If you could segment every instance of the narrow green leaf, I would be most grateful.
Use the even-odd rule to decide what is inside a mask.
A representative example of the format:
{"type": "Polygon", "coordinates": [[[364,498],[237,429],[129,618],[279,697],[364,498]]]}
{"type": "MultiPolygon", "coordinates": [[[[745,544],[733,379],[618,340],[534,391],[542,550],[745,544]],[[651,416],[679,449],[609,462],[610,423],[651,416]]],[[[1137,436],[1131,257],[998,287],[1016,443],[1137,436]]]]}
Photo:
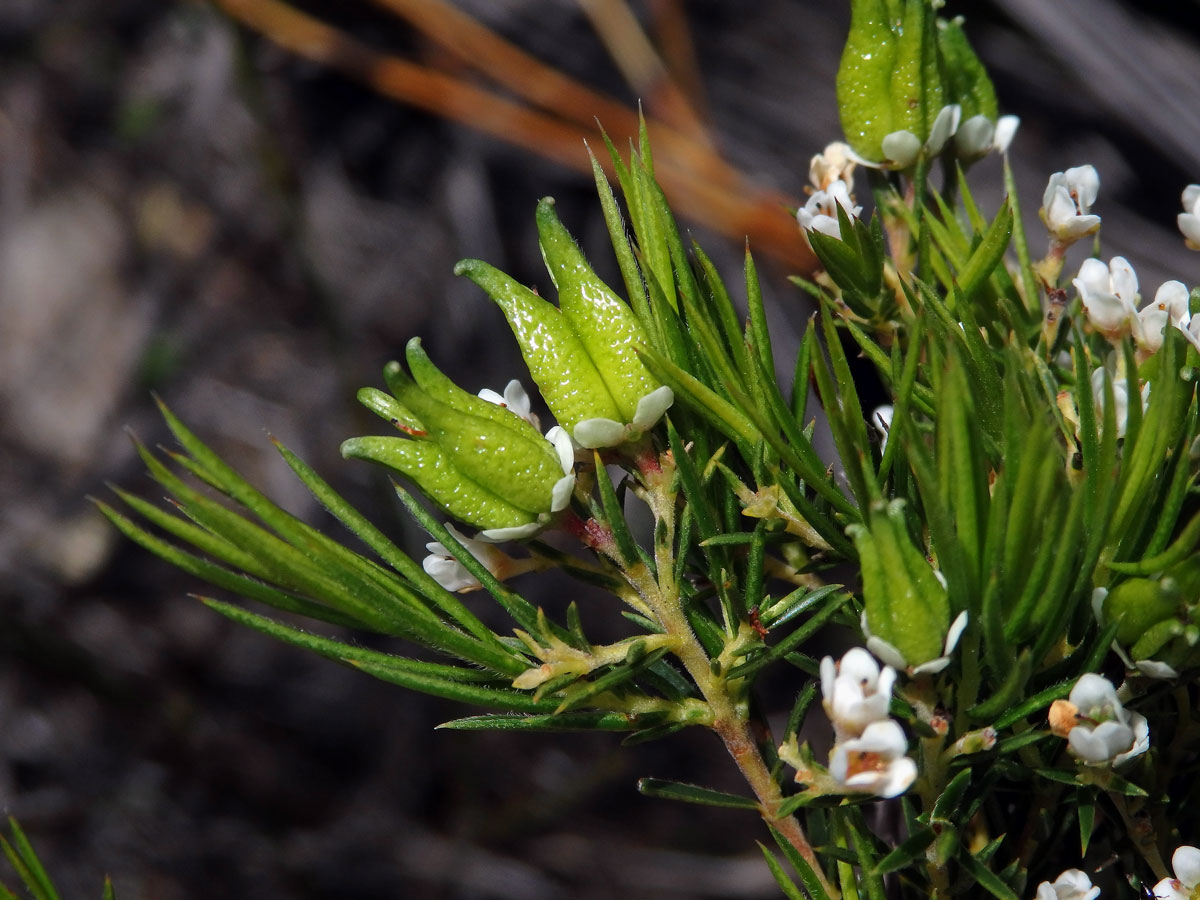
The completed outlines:
{"type": "Polygon", "coordinates": [[[763,854],[768,867],[787,900],[808,900],[808,895],[802,893],[800,889],[785,872],[773,854],[760,842],[756,842],[763,854]]]}
{"type": "Polygon", "coordinates": [[[936,801],[931,812],[932,819],[953,821],[955,812],[959,807],[972,777],[972,770],[964,769],[955,776],[946,787],[936,801]]]}
{"type": "Polygon", "coordinates": [[[1015,722],[1051,705],[1054,700],[1061,699],[1068,696],[1075,683],[1076,679],[1072,678],[1049,687],[1021,703],[1014,706],[995,719],[992,726],[999,731],[1007,727],[1015,722]]]}
{"type": "Polygon", "coordinates": [[[1095,815],[1096,809],[1094,796],[1081,796],[1077,814],[1080,834],[1081,858],[1086,857],[1088,848],[1095,824],[1095,815]]]}
{"type": "Polygon", "coordinates": [[[748,810],[758,810],[758,804],[754,799],[700,786],[663,779],[646,777],[638,780],[637,788],[640,793],[647,796],[702,805],[748,810]]]}
{"type": "MultiPolygon", "coordinates": [[[[537,632],[539,627],[537,610],[523,597],[500,582],[491,571],[464,549],[458,560],[483,586],[522,628],[533,633],[537,632]]],[[[415,520],[436,540],[448,548],[461,545],[436,518],[421,506],[412,495],[398,484],[393,482],[393,487],[398,497],[415,520]]],[[[565,639],[565,632],[558,630],[557,634],[565,639]]]]}
{"type": "MultiPolygon", "coordinates": [[[[155,536],[101,501],[93,500],[99,510],[129,539],[180,569],[221,588],[279,609],[345,627],[370,628],[368,624],[340,611],[292,593],[285,592],[260,581],[232,571],[188,552],[155,536]]],[[[195,530],[197,534],[220,540],[202,529],[166,514],[149,504],[144,505],[169,519],[195,530]]],[[[140,499],[117,491],[128,503],[145,504],[140,499]]]]}
{"type": "Polygon", "coordinates": [[[8,821],[12,838],[12,844],[0,836],[0,846],[36,900],[59,900],[59,895],[28,839],[15,818],[10,816],[8,821]]]}
{"type": "Polygon", "coordinates": [[[807,893],[812,900],[830,900],[829,895],[812,866],[778,830],[768,825],[771,833],[776,842],[793,868],[798,874],[807,893]]]}
{"type": "Polygon", "coordinates": [[[598,160],[589,147],[588,151],[599,198],[610,239],[626,289],[626,293],[631,307],[652,339],[653,344],[661,349],[662,343],[657,321],[650,309],[648,295],[632,250],[622,217],[611,186],[598,160]]]}
{"type": "Polygon", "coordinates": [[[621,712],[595,711],[581,711],[546,715],[479,715],[448,721],[437,726],[438,729],[467,731],[505,731],[562,732],[607,731],[614,732],[627,731],[638,727],[637,717],[621,712]]]}
{"type": "Polygon", "coordinates": [[[967,873],[982,887],[1000,900],[1020,900],[1017,894],[997,875],[968,852],[959,857],[967,873]]]}
{"type": "Polygon", "coordinates": [[[338,494],[310,467],[280,442],[273,441],[277,449],[296,475],[327,510],[422,594],[467,631],[484,642],[502,646],[491,630],[460,601],[456,595],[447,590],[338,494]]]}
{"type": "Polygon", "coordinates": [[[1200,513],[1197,513],[1187,524],[1180,533],[1177,539],[1163,552],[1136,562],[1114,562],[1109,564],[1109,568],[1119,573],[1142,576],[1155,574],[1171,567],[1187,558],[1195,549],[1200,540],[1200,513]]]}
{"type": "Polygon", "coordinates": [[[955,300],[956,310],[972,302],[975,295],[988,279],[1002,259],[1011,239],[1013,224],[1013,212],[1007,200],[957,276],[958,287],[955,300]]]}
{"type": "Polygon", "coordinates": [[[877,863],[874,869],[876,875],[885,875],[908,866],[918,859],[924,856],[926,850],[933,842],[936,836],[936,832],[928,826],[921,826],[877,863]]]}

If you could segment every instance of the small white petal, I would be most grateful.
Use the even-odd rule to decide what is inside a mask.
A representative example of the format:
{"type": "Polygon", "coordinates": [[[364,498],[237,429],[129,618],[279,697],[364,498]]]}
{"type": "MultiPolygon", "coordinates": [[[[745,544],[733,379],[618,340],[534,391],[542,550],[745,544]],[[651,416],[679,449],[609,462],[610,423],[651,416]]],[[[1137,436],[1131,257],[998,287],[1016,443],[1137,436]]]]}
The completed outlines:
{"type": "Polygon", "coordinates": [[[1001,154],[1007,153],[1020,123],[1019,117],[1014,115],[1004,115],[997,120],[994,137],[994,147],[1001,154]]]}
{"type": "Polygon", "coordinates": [[[1095,620],[1098,624],[1103,625],[1103,604],[1108,594],[1108,589],[1104,587],[1098,587],[1093,590],[1091,597],[1091,604],[1095,620]]]}
{"type": "Polygon", "coordinates": [[[1110,763],[1116,755],[1132,746],[1134,741],[1133,731],[1128,727],[1116,721],[1102,722],[1096,729],[1081,725],[1072,728],[1068,735],[1068,743],[1072,752],[1082,761],[1092,764],[1110,763]]]}
{"type": "Polygon", "coordinates": [[[1133,736],[1132,746],[1127,750],[1114,757],[1113,764],[1119,766],[1144,753],[1150,748],[1149,727],[1147,719],[1141,714],[1134,712],[1128,712],[1128,724],[1133,736]]]}
{"type": "Polygon", "coordinates": [[[574,488],[575,480],[574,472],[565,475],[556,482],[552,490],[550,512],[555,513],[567,508],[574,488]]]}
{"type": "Polygon", "coordinates": [[[955,149],[959,156],[968,160],[976,159],[985,155],[995,147],[995,135],[996,125],[986,115],[978,114],[963,121],[956,132],[954,137],[955,149]]]}
{"type": "Polygon", "coordinates": [[[930,674],[936,674],[942,671],[950,664],[951,660],[950,656],[942,656],[908,669],[911,675],[930,674]]]}
{"type": "Polygon", "coordinates": [[[890,432],[895,408],[891,405],[882,405],[875,408],[871,415],[871,423],[879,434],[881,439],[881,449],[886,449],[886,445],[890,432]]]}
{"type": "Polygon", "coordinates": [[[1158,679],[1167,680],[1177,678],[1179,674],[1173,667],[1166,663],[1160,661],[1147,659],[1134,662],[1136,669],[1147,677],[1158,679]]]}
{"type": "Polygon", "coordinates": [[[525,525],[493,529],[487,529],[479,532],[478,538],[492,543],[497,543],[505,541],[523,539],[537,534],[543,527],[541,523],[536,522],[525,525]]]}
{"type": "Polygon", "coordinates": [[[641,397],[638,401],[632,424],[643,431],[655,425],[672,405],[674,400],[674,395],[671,388],[664,385],[641,397]]]}
{"type": "Polygon", "coordinates": [[[574,440],[582,447],[586,449],[597,449],[614,446],[622,443],[626,435],[626,424],[605,418],[593,418],[581,421],[576,425],[573,436],[574,440]]]}
{"type": "Polygon", "coordinates": [[[900,651],[887,641],[877,636],[871,635],[866,639],[866,646],[875,656],[885,663],[898,669],[907,669],[907,663],[900,651]]]}
{"type": "Polygon", "coordinates": [[[944,652],[947,656],[953,651],[961,637],[968,623],[968,612],[964,609],[955,619],[952,623],[946,636],[944,648],[944,652]]]}
{"type": "Polygon", "coordinates": [[[1200,213],[1200,184],[1191,184],[1186,187],[1182,193],[1181,198],[1181,202],[1185,211],[1192,213],[1200,213]]]}
{"type": "Polygon", "coordinates": [[[546,438],[554,447],[564,473],[572,473],[574,465],[574,447],[570,436],[563,427],[555,425],[546,434],[546,438]]]}
{"type": "Polygon", "coordinates": [[[1180,231],[1184,236],[1189,244],[1196,246],[1200,246],[1200,214],[1190,213],[1181,213],[1177,215],[1177,224],[1180,231]]]}
{"type": "Polygon", "coordinates": [[[821,660],[820,667],[820,674],[822,695],[825,700],[832,700],[834,693],[834,689],[837,672],[837,665],[831,656],[826,656],[821,660]]]}
{"type": "Polygon", "coordinates": [[[887,162],[894,168],[903,169],[912,165],[916,160],[921,150],[921,140],[914,134],[906,129],[887,134],[881,141],[881,150],[887,162]]]}
{"type": "Polygon", "coordinates": [[[1200,351],[1200,312],[1192,316],[1187,327],[1184,331],[1184,335],[1197,350],[1200,351]]]}
{"type": "Polygon", "coordinates": [[[1087,715],[1089,711],[1121,707],[1113,684],[1107,679],[1095,673],[1084,673],[1078,680],[1069,695],[1070,702],[1087,715]]]}
{"type": "Polygon", "coordinates": [[[883,783],[875,793],[884,798],[894,798],[905,792],[913,783],[916,779],[918,772],[915,761],[907,757],[903,757],[892,762],[887,769],[887,776],[883,783]]]}
{"type": "Polygon", "coordinates": [[[931,127],[925,146],[927,153],[932,156],[940,153],[951,136],[957,131],[961,117],[961,106],[957,104],[951,104],[943,107],[939,110],[931,127]]]}
{"type": "Polygon", "coordinates": [[[1155,885],[1153,889],[1153,897],[1157,900],[1189,900],[1189,896],[1190,892],[1185,890],[1181,882],[1170,878],[1164,878],[1155,885]]]}
{"type": "MultiPolygon", "coordinates": [[[[481,587],[480,582],[472,575],[456,560],[451,557],[439,554],[435,554],[425,557],[422,563],[423,569],[438,582],[441,586],[450,591],[461,591],[469,589],[477,589],[481,587]]],[[[435,546],[441,547],[439,543],[435,546]]]]}

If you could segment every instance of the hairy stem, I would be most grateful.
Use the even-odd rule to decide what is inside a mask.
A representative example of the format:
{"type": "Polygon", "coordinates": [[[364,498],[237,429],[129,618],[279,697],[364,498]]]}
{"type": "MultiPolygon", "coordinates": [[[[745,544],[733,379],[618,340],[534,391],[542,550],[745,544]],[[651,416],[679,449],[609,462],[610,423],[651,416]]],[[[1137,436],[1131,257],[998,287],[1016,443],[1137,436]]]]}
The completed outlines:
{"type": "Polygon", "coordinates": [[[674,572],[676,495],[671,488],[674,466],[669,454],[657,460],[644,454],[637,460],[646,491],[645,497],[655,516],[655,554],[657,581],[642,567],[643,576],[634,587],[653,610],[663,629],[678,640],[675,653],[698,687],[713,716],[711,727],[719,736],[757,798],[761,815],[806,861],[829,896],[837,900],[841,894],[827,878],[798,820],[793,816],[780,816],[779,809],[784,799],[779,784],[772,774],[750,730],[746,708],[736,700],[722,671],[712,661],[692,629],[684,610],[674,572]]]}

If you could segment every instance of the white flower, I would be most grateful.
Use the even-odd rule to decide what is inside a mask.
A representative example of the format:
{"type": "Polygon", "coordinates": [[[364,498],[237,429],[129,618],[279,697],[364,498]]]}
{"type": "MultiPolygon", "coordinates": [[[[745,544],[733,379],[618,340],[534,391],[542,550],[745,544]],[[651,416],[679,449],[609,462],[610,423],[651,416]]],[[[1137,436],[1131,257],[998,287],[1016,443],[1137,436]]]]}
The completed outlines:
{"type": "MultiPolygon", "coordinates": [[[[460,562],[452,556],[444,545],[437,541],[427,543],[426,547],[430,554],[423,561],[423,569],[443,587],[450,591],[465,592],[481,589],[482,585],[460,562]]],[[[459,543],[492,573],[500,577],[511,558],[491,544],[469,538],[460,533],[451,523],[446,522],[445,527],[459,543]]]]}
{"type": "Polygon", "coordinates": [[[843,180],[834,180],[826,189],[815,191],[803,207],[797,211],[797,220],[804,230],[815,230],[835,238],[841,237],[836,207],[840,205],[851,219],[861,214],[861,206],[855,205],[849,193],[848,185],[843,180]]]}
{"type": "Polygon", "coordinates": [[[857,163],[848,144],[841,142],[832,142],[819,154],[813,156],[810,162],[809,179],[814,188],[819,191],[827,191],[832,183],[838,181],[843,182],[848,192],[853,192],[853,173],[857,163]]]}
{"type": "Polygon", "coordinates": [[[1100,217],[1090,214],[1090,209],[1096,198],[1099,186],[1099,177],[1094,167],[1085,165],[1051,175],[1044,193],[1040,215],[1047,228],[1055,239],[1067,245],[1097,231],[1100,225],[1100,217]]]}
{"type": "Polygon", "coordinates": [[[615,446],[638,438],[661,418],[673,403],[674,397],[672,390],[666,386],[662,386],[639,398],[631,424],[598,417],[579,421],[574,430],[574,440],[585,449],[596,449],[615,446]]]}
{"type": "Polygon", "coordinates": [[[1095,258],[1085,260],[1073,282],[1080,296],[1089,321],[1095,329],[1111,339],[1120,338],[1137,315],[1136,301],[1138,284],[1136,275],[1127,261],[1118,255],[1107,265],[1095,258]]]}
{"type": "Polygon", "coordinates": [[[1153,895],[1156,900],[1189,900],[1197,895],[1200,884],[1200,848],[1186,845],[1178,847],[1172,857],[1172,868],[1175,878],[1163,878],[1153,887],[1153,895]]]}
{"type": "Polygon", "coordinates": [[[836,664],[831,656],[824,657],[820,665],[821,685],[824,707],[834,726],[838,741],[859,736],[869,724],[888,718],[888,711],[897,671],[889,666],[881,669],[869,652],[862,648],[852,648],[836,664]]]}
{"type": "Polygon", "coordinates": [[[1195,250],[1200,250],[1200,184],[1190,184],[1183,192],[1181,197],[1184,212],[1177,215],[1178,228],[1185,237],[1187,246],[1195,250]]]}
{"type": "Polygon", "coordinates": [[[1061,873],[1059,877],[1053,882],[1043,882],[1037,887],[1036,900],[1095,900],[1101,893],[1100,888],[1093,886],[1087,874],[1077,869],[1070,869],[1061,873]]]}
{"type": "Polygon", "coordinates": [[[1169,281],[1160,286],[1153,301],[1138,312],[1135,324],[1135,338],[1139,347],[1147,354],[1151,354],[1159,350],[1163,342],[1165,329],[1170,325],[1178,328],[1187,334],[1189,315],[1189,293],[1185,285],[1178,281],[1169,281]]]}
{"type": "Polygon", "coordinates": [[[528,422],[536,429],[541,431],[538,416],[531,411],[531,401],[519,380],[513,379],[508,382],[502,395],[492,390],[485,388],[477,393],[480,398],[496,405],[506,408],[528,422]]]}
{"type": "Polygon", "coordinates": [[[1111,682],[1098,674],[1084,673],[1074,686],[1067,701],[1058,700],[1051,706],[1050,717],[1052,731],[1060,736],[1066,736],[1070,750],[1081,761],[1090,765],[1120,765],[1145,752],[1149,746],[1148,723],[1144,716],[1124,709],[1111,682]]]}
{"type": "Polygon", "coordinates": [[[915,762],[906,756],[907,743],[903,730],[896,721],[889,719],[868,724],[860,737],[836,744],[831,752],[829,772],[838,784],[850,791],[865,792],[888,798],[897,796],[905,791],[916,779],[917,769],[915,762]]]}

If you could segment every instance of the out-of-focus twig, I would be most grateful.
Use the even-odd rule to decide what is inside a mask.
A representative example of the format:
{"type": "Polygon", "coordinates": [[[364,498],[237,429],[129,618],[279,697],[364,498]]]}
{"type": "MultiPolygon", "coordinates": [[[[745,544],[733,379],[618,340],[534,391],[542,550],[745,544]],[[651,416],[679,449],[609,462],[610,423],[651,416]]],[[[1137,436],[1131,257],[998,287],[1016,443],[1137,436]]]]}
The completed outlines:
{"type": "MultiPolygon", "coordinates": [[[[525,105],[467,80],[380,51],[281,0],[214,0],[233,18],[299,55],[359,79],[383,95],[461,123],[573,169],[589,173],[590,164],[580,145],[597,137],[598,119],[617,143],[637,136],[638,116],[634,111],[562,74],[499,37],[474,19],[438,0],[376,0],[427,36],[532,105],[525,105]]],[[[809,272],[814,266],[812,254],[785,208],[786,198],[750,184],[744,176],[721,159],[710,146],[651,116],[647,125],[655,145],[655,172],[675,207],[688,218],[739,241],[748,236],[753,247],[795,270],[809,272]]],[[[608,169],[606,152],[597,156],[608,169]]]]}
{"type": "Polygon", "coordinates": [[[704,123],[693,107],[687,95],[682,92],[625,0],[578,0],[580,6],[589,19],[595,31],[631,88],[659,118],[705,148],[710,148],[714,145],[704,123]]]}

